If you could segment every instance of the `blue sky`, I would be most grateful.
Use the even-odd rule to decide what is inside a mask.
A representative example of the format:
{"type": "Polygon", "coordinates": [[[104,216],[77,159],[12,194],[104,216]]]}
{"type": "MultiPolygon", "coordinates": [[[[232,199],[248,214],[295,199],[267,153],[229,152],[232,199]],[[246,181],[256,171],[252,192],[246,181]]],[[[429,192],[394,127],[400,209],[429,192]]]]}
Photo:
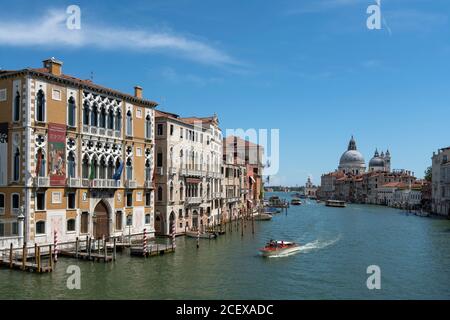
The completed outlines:
{"type": "Polygon", "coordinates": [[[280,129],[280,170],[278,175],[271,178],[273,183],[296,185],[304,183],[308,175],[312,175],[314,182],[319,182],[321,174],[335,169],[351,135],[355,136],[359,148],[368,162],[376,148],[391,151],[393,167],[414,171],[419,178],[430,164],[433,151],[450,145],[450,27],[449,22],[450,2],[446,0],[381,0],[381,9],[384,22],[382,30],[368,30],[366,26],[367,8],[375,0],[306,0],[248,1],[165,0],[131,1],[125,5],[114,1],[76,1],[31,2],[19,1],[2,2],[0,16],[0,68],[7,69],[40,66],[43,59],[53,56],[64,61],[64,73],[88,79],[92,71],[96,83],[131,93],[133,86],[139,84],[144,88],[144,97],[160,102],[162,109],[188,116],[218,113],[222,128],[273,128],[280,129]],[[82,11],[81,30],[66,30],[65,25],[65,9],[72,4],[79,5],[82,11]]]}

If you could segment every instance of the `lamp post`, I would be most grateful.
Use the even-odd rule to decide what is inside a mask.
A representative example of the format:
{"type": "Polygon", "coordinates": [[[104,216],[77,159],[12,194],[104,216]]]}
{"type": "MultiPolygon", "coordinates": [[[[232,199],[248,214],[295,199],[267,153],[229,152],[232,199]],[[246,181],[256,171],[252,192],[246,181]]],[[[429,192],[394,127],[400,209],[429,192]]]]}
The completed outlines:
{"type": "Polygon", "coordinates": [[[25,218],[24,211],[24,206],[22,205],[19,210],[18,223],[18,228],[19,242],[19,246],[21,246],[26,242],[25,239],[25,233],[24,222],[25,218]]]}

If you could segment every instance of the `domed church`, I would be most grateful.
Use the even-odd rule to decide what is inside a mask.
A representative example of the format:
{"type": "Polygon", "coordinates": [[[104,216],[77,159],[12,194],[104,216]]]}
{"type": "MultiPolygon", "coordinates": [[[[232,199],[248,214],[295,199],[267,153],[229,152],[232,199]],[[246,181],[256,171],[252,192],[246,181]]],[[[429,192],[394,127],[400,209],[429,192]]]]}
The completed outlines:
{"type": "MultiPolygon", "coordinates": [[[[350,142],[349,142],[347,151],[341,156],[338,169],[341,173],[348,174],[358,175],[366,172],[365,160],[363,156],[357,149],[356,142],[352,135],[350,142]]],[[[387,150],[385,155],[384,152],[378,153],[378,150],[376,150],[373,157],[369,162],[369,172],[376,172],[380,171],[386,172],[390,172],[391,168],[391,158],[389,150],[387,150]]]]}
{"type": "Polygon", "coordinates": [[[356,175],[364,173],[366,169],[365,162],[363,155],[357,150],[356,142],[353,136],[352,136],[350,141],[348,147],[347,151],[341,156],[338,169],[345,174],[350,173],[356,175]]]}

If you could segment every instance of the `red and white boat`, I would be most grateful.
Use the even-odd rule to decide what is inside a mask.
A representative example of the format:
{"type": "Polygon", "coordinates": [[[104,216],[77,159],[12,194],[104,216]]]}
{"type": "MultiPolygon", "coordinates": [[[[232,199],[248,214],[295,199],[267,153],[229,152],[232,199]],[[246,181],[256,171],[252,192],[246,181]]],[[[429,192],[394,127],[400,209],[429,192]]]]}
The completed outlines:
{"type": "Polygon", "coordinates": [[[262,256],[267,257],[275,257],[286,256],[294,253],[299,251],[302,247],[298,244],[293,242],[271,240],[267,243],[265,247],[259,250],[262,256]]]}

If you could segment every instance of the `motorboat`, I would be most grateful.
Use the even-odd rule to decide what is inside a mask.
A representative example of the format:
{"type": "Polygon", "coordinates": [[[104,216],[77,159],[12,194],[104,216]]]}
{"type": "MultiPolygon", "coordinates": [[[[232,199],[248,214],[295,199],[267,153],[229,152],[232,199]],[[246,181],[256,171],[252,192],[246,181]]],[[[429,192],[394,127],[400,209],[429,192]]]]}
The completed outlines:
{"type": "Polygon", "coordinates": [[[267,213],[261,213],[253,216],[254,220],[259,221],[267,221],[272,220],[272,215],[267,213]]]}
{"type": "Polygon", "coordinates": [[[273,196],[269,198],[269,207],[282,208],[286,208],[290,205],[289,204],[286,200],[279,198],[281,197],[275,196],[273,196]]]}
{"type": "Polygon", "coordinates": [[[262,256],[267,257],[277,257],[286,256],[294,253],[299,251],[302,247],[298,244],[293,242],[283,241],[270,240],[266,245],[265,247],[259,250],[262,256]]]}
{"type": "Polygon", "coordinates": [[[331,207],[335,207],[342,208],[346,207],[346,205],[345,201],[337,200],[327,200],[325,204],[326,206],[331,207]]]}
{"type": "Polygon", "coordinates": [[[303,205],[302,204],[302,203],[300,199],[299,198],[295,198],[291,200],[291,204],[295,206],[303,205]]]}

